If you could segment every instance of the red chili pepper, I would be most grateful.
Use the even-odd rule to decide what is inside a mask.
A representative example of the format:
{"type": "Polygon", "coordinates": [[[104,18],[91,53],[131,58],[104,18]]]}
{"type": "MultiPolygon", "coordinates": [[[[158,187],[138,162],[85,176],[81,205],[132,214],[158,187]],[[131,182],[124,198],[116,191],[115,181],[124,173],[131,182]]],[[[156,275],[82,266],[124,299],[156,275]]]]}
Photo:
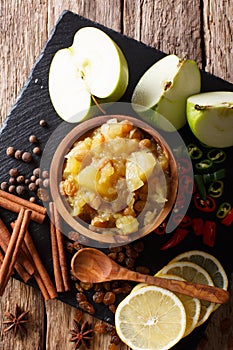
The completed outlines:
{"type": "Polygon", "coordinates": [[[213,247],[215,243],[216,233],[216,223],[212,221],[208,220],[206,220],[204,227],[203,239],[203,243],[211,247],[213,247]]]}
{"type": "Polygon", "coordinates": [[[230,226],[232,224],[233,220],[233,207],[231,210],[227,215],[227,216],[220,222],[226,226],[230,226]]]}
{"type": "Polygon", "coordinates": [[[157,235],[161,235],[165,234],[167,223],[166,221],[165,221],[161,223],[154,231],[157,235]]]}
{"type": "Polygon", "coordinates": [[[189,230],[182,228],[177,228],[170,240],[167,241],[161,248],[161,250],[165,250],[173,247],[179,244],[187,235],[189,231],[189,230]]]}
{"type": "Polygon", "coordinates": [[[203,212],[212,212],[216,210],[216,204],[215,200],[211,197],[207,195],[205,200],[202,199],[200,194],[198,193],[197,192],[194,196],[194,204],[197,209],[203,212]]]}
{"type": "Polygon", "coordinates": [[[204,231],[204,221],[203,219],[198,217],[199,218],[193,218],[192,221],[192,228],[195,235],[198,236],[202,235],[204,231]]]}
{"type": "Polygon", "coordinates": [[[186,193],[191,194],[193,193],[193,188],[194,184],[193,177],[192,177],[188,175],[182,175],[179,181],[179,186],[182,188],[180,189],[186,193]]]}
{"type": "Polygon", "coordinates": [[[188,215],[184,215],[179,213],[176,213],[173,217],[173,221],[176,226],[180,225],[179,226],[179,227],[184,228],[189,227],[191,224],[191,219],[188,215]]]}
{"type": "Polygon", "coordinates": [[[177,162],[178,163],[178,167],[179,175],[181,175],[189,173],[192,169],[192,164],[191,160],[184,158],[179,158],[177,162]]]}

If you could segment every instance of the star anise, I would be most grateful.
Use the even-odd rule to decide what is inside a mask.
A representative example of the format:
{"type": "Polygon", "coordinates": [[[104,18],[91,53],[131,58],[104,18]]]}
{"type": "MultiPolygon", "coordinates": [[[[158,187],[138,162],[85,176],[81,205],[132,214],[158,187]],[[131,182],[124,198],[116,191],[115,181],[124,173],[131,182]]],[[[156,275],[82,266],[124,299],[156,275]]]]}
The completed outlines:
{"type": "Polygon", "coordinates": [[[94,333],[91,327],[87,321],[85,321],[82,323],[78,323],[77,321],[73,320],[73,325],[74,329],[70,330],[69,333],[70,333],[72,337],[71,336],[70,342],[75,342],[75,350],[77,350],[82,345],[83,345],[88,349],[90,349],[90,342],[93,337],[93,333],[94,333]]]}
{"type": "Polygon", "coordinates": [[[22,334],[24,333],[25,334],[26,333],[26,329],[24,325],[25,323],[29,322],[27,318],[25,317],[28,315],[29,311],[22,311],[16,303],[14,314],[8,312],[4,312],[4,314],[7,318],[7,320],[2,322],[4,323],[2,324],[9,325],[2,331],[5,333],[11,330],[13,330],[13,333],[14,337],[17,335],[18,331],[22,334]]]}

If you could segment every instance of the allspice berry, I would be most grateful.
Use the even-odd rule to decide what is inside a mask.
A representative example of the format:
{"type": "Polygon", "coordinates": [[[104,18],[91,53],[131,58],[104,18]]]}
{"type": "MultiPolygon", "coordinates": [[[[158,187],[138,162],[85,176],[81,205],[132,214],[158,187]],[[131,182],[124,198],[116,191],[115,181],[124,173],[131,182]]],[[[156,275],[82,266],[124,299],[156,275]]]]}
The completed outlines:
{"type": "Polygon", "coordinates": [[[33,149],[33,153],[37,155],[40,155],[41,154],[41,150],[40,147],[34,147],[33,149]]]}
{"type": "Polygon", "coordinates": [[[29,190],[33,192],[37,191],[38,186],[34,183],[30,183],[28,187],[29,190]]]}
{"type": "Polygon", "coordinates": [[[14,185],[10,185],[8,189],[9,193],[14,193],[16,189],[16,186],[14,185]]]}
{"type": "Polygon", "coordinates": [[[12,177],[16,177],[20,174],[19,173],[17,168],[13,168],[9,170],[9,175],[12,177]]]}
{"type": "Polygon", "coordinates": [[[6,191],[8,190],[8,185],[6,181],[2,182],[0,186],[1,190],[6,191]]]}
{"type": "Polygon", "coordinates": [[[16,187],[16,193],[19,195],[23,195],[25,192],[25,187],[21,185],[20,185],[16,187]]]}
{"type": "Polygon", "coordinates": [[[43,119],[41,119],[39,123],[39,125],[43,127],[47,126],[47,122],[43,119]]]}
{"type": "Polygon", "coordinates": [[[15,153],[14,147],[11,146],[7,148],[6,151],[7,156],[13,157],[15,153]]]}
{"type": "Polygon", "coordinates": [[[23,175],[19,175],[16,179],[17,182],[20,183],[24,183],[25,179],[23,175]]]}
{"type": "Polygon", "coordinates": [[[22,160],[26,163],[30,163],[32,159],[32,154],[29,152],[24,152],[22,155],[22,160]]]}
{"type": "Polygon", "coordinates": [[[23,154],[23,151],[21,150],[16,150],[14,155],[15,159],[21,159],[23,154]]]}
{"type": "Polygon", "coordinates": [[[33,171],[33,175],[37,177],[37,179],[40,175],[40,168],[35,168],[33,171]]]}
{"type": "Polygon", "coordinates": [[[36,136],[34,135],[30,135],[29,137],[29,141],[30,143],[34,143],[38,142],[38,140],[36,136]]]}

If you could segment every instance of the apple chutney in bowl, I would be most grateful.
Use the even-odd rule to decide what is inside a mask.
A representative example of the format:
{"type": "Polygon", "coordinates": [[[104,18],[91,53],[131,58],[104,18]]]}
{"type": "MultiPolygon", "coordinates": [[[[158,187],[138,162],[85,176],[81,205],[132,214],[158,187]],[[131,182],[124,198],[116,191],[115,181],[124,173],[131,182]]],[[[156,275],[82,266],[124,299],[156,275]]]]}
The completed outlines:
{"type": "Polygon", "coordinates": [[[111,245],[124,244],[144,236],[152,231],[162,222],[172,209],[176,196],[178,183],[176,163],[171,150],[160,134],[150,126],[140,120],[133,117],[116,115],[96,117],[76,126],[63,140],[58,147],[53,158],[50,171],[51,181],[51,194],[58,211],[65,222],[75,231],[101,245],[106,243],[111,245]],[[54,181],[56,173],[58,180],[54,181]]]}

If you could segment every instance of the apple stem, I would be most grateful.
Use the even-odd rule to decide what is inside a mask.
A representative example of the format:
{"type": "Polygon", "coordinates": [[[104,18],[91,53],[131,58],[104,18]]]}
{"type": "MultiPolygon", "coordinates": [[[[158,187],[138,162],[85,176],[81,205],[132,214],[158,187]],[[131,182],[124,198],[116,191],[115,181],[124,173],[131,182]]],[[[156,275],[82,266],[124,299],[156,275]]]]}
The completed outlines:
{"type": "Polygon", "coordinates": [[[100,105],[97,101],[95,97],[91,94],[91,97],[98,109],[104,114],[106,114],[106,112],[100,105]]]}

